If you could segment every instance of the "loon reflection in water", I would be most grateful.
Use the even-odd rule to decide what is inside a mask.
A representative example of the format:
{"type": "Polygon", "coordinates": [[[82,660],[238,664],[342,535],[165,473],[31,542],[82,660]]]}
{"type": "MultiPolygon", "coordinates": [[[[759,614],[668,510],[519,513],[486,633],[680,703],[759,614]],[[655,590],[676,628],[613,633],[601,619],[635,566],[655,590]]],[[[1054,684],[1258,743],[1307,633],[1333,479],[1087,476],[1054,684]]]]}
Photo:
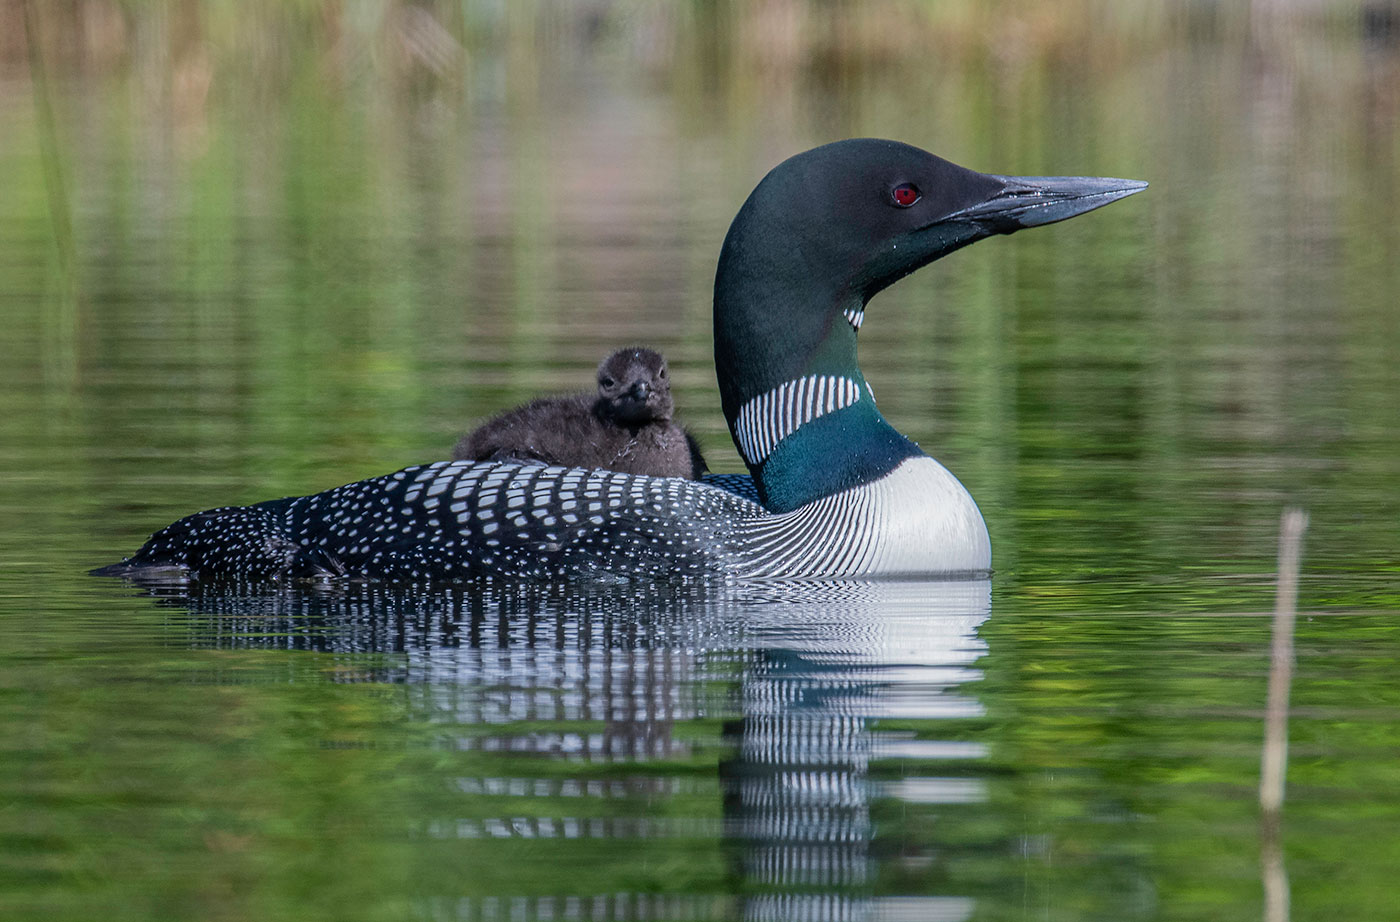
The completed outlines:
{"type": "MultiPolygon", "coordinates": [[[[489,580],[484,586],[422,594],[409,587],[353,586],[336,595],[248,587],[240,592],[196,583],[170,604],[188,610],[186,640],[197,647],[314,649],[339,654],[334,681],[366,680],[397,689],[408,707],[402,722],[415,741],[434,740],[441,753],[427,782],[454,795],[430,798],[405,818],[431,839],[500,840],[502,857],[521,839],[551,840],[555,854],[589,861],[600,841],[723,850],[728,868],[723,893],[691,891],[663,880],[659,894],[608,889],[538,893],[488,889],[463,880],[468,896],[428,891],[432,919],[496,919],[492,907],[519,904],[518,918],[811,920],[971,918],[976,897],[947,884],[949,865],[1002,842],[941,841],[931,820],[984,799],[981,744],[942,737],[939,722],[980,717],[983,708],[972,690],[986,646],[976,633],[991,609],[988,581],[768,584],[702,588],[680,595],[634,587],[560,588],[489,580]],[[894,862],[929,861],[923,875],[893,883],[876,879],[880,868],[894,862]]],[[[401,742],[393,727],[359,726],[343,744],[393,748],[401,742]]]]}
{"type": "Polygon", "coordinates": [[[539,579],[808,578],[986,574],[992,563],[987,530],[974,500],[954,476],[884,420],[856,360],[856,343],[868,301],[885,287],[934,260],[982,238],[1066,219],[1140,191],[1146,184],[1131,180],[1073,177],[1008,177],[973,172],[903,143],[873,139],[834,142],[793,157],[774,168],[755,188],[730,227],[720,254],[714,293],[715,358],[723,411],[751,477],[717,477],[698,482],[570,468],[458,462],[419,466],[316,494],[191,515],[158,532],[129,560],[96,572],[111,576],[165,572],[261,579],[291,577],[411,580],[492,574],[539,579]]]}

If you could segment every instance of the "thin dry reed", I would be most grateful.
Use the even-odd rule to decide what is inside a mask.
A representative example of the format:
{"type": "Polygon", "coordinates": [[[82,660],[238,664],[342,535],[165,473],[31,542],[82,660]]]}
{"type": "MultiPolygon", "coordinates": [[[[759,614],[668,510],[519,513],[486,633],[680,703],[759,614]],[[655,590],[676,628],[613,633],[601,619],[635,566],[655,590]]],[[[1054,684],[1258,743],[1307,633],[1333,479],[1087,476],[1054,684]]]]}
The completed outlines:
{"type": "Polygon", "coordinates": [[[1285,922],[1289,917],[1290,897],[1281,841],[1281,820],[1287,765],[1287,731],[1290,689],[1294,662],[1294,638],[1298,577],[1302,538],[1308,522],[1307,513],[1298,509],[1286,509],[1281,518],[1278,561],[1278,581],[1273,624],[1265,735],[1262,758],[1260,788],[1261,822],[1261,870],[1265,901],[1264,916],[1266,922],[1285,922]]]}

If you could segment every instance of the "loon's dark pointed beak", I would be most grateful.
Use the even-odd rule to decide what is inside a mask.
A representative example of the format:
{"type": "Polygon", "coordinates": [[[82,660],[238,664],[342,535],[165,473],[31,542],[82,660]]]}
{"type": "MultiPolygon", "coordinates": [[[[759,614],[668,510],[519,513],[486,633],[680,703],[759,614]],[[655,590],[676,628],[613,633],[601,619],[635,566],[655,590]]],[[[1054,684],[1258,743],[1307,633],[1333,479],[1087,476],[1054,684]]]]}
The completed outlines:
{"type": "Polygon", "coordinates": [[[1096,209],[1147,188],[1147,183],[1135,180],[1087,177],[1025,177],[982,174],[967,170],[970,204],[935,218],[868,260],[857,286],[866,302],[883,288],[934,260],[985,237],[1061,221],[1096,209]]]}
{"type": "Polygon", "coordinates": [[[1057,222],[1098,208],[1147,188],[1147,182],[1126,179],[1085,177],[1028,177],[991,175],[1004,184],[1004,188],[987,199],[944,218],[939,222],[959,222],[977,225],[989,233],[1010,233],[1016,230],[1057,222]]]}

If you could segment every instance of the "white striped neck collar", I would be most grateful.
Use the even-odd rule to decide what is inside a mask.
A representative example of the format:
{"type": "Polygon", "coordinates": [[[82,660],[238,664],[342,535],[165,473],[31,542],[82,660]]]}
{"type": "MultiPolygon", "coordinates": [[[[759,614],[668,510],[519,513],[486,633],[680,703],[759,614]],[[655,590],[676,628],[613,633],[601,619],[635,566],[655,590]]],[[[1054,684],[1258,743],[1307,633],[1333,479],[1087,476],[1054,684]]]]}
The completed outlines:
{"type": "Polygon", "coordinates": [[[782,384],[744,403],[736,416],[734,431],[739,450],[747,463],[753,467],[765,461],[779,443],[810,421],[853,405],[862,400],[874,401],[873,391],[863,380],[837,375],[809,375],[782,384]]]}

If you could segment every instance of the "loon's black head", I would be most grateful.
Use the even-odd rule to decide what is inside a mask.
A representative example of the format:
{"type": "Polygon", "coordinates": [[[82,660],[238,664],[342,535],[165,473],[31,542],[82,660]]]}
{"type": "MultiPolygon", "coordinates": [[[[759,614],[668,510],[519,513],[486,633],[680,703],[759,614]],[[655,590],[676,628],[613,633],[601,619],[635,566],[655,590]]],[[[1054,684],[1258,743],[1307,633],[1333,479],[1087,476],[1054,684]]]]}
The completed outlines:
{"type": "MultiPolygon", "coordinates": [[[[1147,184],[1130,180],[1071,177],[1014,177],[977,173],[900,142],[874,139],[855,139],[824,145],[779,163],[756,187],[731,225],[720,255],[714,303],[716,364],[724,410],[741,451],[769,500],[774,476],[765,470],[767,457],[792,431],[773,433],[772,425],[761,425],[745,439],[739,416],[746,406],[798,381],[817,381],[816,400],[852,380],[861,394],[867,390],[856,362],[856,336],[868,301],[883,288],[943,255],[985,237],[1063,220],[1142,190],[1147,184]]],[[[790,395],[767,400],[812,402],[814,385],[792,386],[790,395]]],[[[807,488],[793,485],[791,502],[806,498],[807,488]]],[[[843,410],[859,401],[826,404],[843,410]]],[[[873,404],[859,409],[873,414],[873,404]]]]}
{"type": "Polygon", "coordinates": [[[604,359],[598,369],[598,400],[595,406],[600,416],[630,426],[670,420],[674,410],[666,361],[660,353],[647,348],[631,347],[615,351],[604,359]]]}

